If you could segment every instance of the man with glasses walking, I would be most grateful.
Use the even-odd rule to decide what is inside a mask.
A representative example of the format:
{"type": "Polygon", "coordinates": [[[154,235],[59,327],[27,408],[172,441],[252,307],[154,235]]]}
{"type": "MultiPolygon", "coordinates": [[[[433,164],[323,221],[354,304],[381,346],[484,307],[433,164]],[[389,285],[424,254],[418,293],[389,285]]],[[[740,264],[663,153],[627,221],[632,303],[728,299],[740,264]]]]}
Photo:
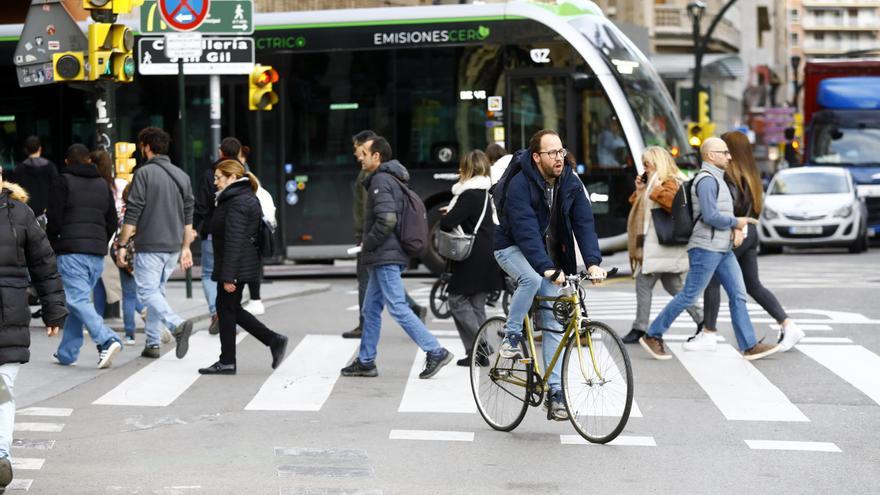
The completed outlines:
{"type": "MultiPolygon", "coordinates": [[[[541,130],[530,138],[529,149],[517,153],[493,192],[500,222],[494,234],[495,257],[501,268],[519,284],[511,299],[506,327],[506,334],[498,352],[503,359],[522,359],[522,330],[524,319],[536,295],[555,297],[567,274],[577,273],[575,238],[590,276],[598,281],[607,275],[599,266],[601,257],[592,211],[582,182],[571,167],[564,164],[567,153],[558,134],[551,130],[541,130]]],[[[552,311],[543,309],[538,311],[537,326],[543,330],[543,359],[549,364],[561,340],[562,326],[553,316],[552,311]]],[[[561,385],[561,359],[550,372],[548,400],[548,420],[568,420],[561,385]]]]}
{"type": "Polygon", "coordinates": [[[712,137],[706,140],[700,148],[703,161],[702,168],[694,180],[692,204],[696,222],[687,247],[690,267],[683,289],[664,308],[650,326],[646,335],[640,339],[640,344],[654,358],[660,360],[671,360],[671,355],[666,351],[662,337],[681,312],[695,303],[702,294],[714,275],[720,282],[728,295],[732,323],[738,346],[747,360],[755,360],[771,355],[779,350],[779,344],[767,344],[757,342],[746,304],[746,291],[741,270],[731,249],[742,243],[744,227],[756,220],[746,217],[734,217],[732,196],[724,181],[724,172],[730,160],[730,152],[724,140],[712,137]]]}

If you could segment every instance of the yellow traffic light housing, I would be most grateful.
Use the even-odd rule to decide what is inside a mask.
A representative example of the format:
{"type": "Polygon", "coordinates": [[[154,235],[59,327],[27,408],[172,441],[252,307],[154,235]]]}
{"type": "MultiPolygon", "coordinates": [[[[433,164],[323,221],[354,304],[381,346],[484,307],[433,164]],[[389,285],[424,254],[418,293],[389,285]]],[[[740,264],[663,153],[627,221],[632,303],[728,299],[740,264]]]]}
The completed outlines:
{"type": "Polygon", "coordinates": [[[688,142],[691,147],[698,149],[701,145],[703,141],[702,134],[702,130],[699,124],[695,123],[688,123],[688,142]]]}
{"type": "Polygon", "coordinates": [[[84,62],[85,56],[83,52],[62,52],[53,54],[53,60],[54,80],[58,82],[67,81],[80,81],[85,80],[84,62]]]}
{"type": "Polygon", "coordinates": [[[272,110],[273,105],[279,102],[278,95],[273,90],[273,83],[278,82],[279,78],[278,72],[270,66],[264,66],[257,64],[253,70],[249,78],[249,109],[253,111],[256,110],[272,110]]]}
{"type": "Polygon", "coordinates": [[[125,142],[117,142],[115,145],[115,176],[130,181],[133,173],[133,170],[136,165],[136,160],[132,156],[136,149],[135,143],[125,142]]]}
{"type": "Polygon", "coordinates": [[[710,111],[709,93],[705,91],[700,91],[698,94],[698,122],[702,124],[703,123],[711,122],[710,111]]]}
{"type": "Polygon", "coordinates": [[[110,61],[112,52],[111,39],[110,35],[113,25],[104,23],[93,23],[88,26],[89,71],[88,79],[93,81],[105,76],[110,76],[110,61]]]}
{"type": "Polygon", "coordinates": [[[134,79],[135,63],[133,55],[134,41],[134,37],[132,31],[127,26],[120,24],[113,24],[110,31],[111,49],[110,72],[114,80],[124,83],[130,82],[134,79]]]}
{"type": "Polygon", "coordinates": [[[106,11],[115,14],[123,14],[130,13],[134,7],[143,5],[145,0],[82,0],[83,9],[93,11],[106,11]]]}

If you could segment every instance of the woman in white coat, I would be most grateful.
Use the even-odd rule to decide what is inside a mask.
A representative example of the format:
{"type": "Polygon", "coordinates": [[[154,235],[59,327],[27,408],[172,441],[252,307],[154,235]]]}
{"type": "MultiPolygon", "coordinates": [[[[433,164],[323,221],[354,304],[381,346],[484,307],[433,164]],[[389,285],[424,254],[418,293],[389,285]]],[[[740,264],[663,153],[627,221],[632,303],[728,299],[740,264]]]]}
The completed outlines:
{"type": "MultiPolygon", "coordinates": [[[[622,340],[627,343],[635,343],[644,335],[649,323],[653,291],[658,279],[669,294],[673,296],[682,290],[684,276],[690,266],[685,246],[668,246],[660,245],[652,219],[652,210],[658,208],[671,212],[672,200],[685,179],[669,152],[659,146],[650,146],[643,152],[642,159],[645,172],[635,180],[636,191],[630,197],[631,209],[628,220],[628,247],[633,275],[636,280],[636,291],[637,301],[636,318],[632,325],[632,329],[622,340]]],[[[700,331],[703,324],[702,309],[695,305],[687,309],[700,331]]]]}

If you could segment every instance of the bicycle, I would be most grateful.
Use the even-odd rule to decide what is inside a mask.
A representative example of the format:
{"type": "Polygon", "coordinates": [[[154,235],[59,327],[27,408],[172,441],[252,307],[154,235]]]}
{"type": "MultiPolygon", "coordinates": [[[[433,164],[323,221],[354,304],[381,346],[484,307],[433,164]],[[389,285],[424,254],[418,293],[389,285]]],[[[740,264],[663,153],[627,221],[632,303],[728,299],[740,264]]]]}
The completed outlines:
{"type": "Polygon", "coordinates": [[[439,319],[446,319],[450,317],[452,313],[448,300],[449,296],[448,291],[448,285],[452,275],[449,269],[449,263],[447,263],[447,268],[434,283],[431,289],[429,299],[429,304],[432,314],[439,319]]]}
{"type": "MultiPolygon", "coordinates": [[[[535,311],[551,311],[558,322],[566,324],[561,341],[546,369],[551,371],[562,355],[562,387],[569,419],[577,432],[590,443],[607,443],[618,436],[628,421],[633,399],[633,379],[629,356],[619,336],[605,323],[589,319],[585,306],[586,292],[580,282],[591,279],[585,274],[568,276],[557,297],[537,296],[524,322],[523,359],[502,359],[497,352],[504,337],[505,318],[499,317],[490,318],[481,326],[475,339],[470,366],[471,387],[478,410],[485,421],[495,430],[512,431],[521,423],[529,406],[539,406],[548,390],[549,371],[545,376],[538,363],[532,322],[535,311]],[[552,303],[552,308],[543,307],[542,303],[552,303]]],[[[607,275],[613,275],[617,270],[612,268],[607,275]]]]}

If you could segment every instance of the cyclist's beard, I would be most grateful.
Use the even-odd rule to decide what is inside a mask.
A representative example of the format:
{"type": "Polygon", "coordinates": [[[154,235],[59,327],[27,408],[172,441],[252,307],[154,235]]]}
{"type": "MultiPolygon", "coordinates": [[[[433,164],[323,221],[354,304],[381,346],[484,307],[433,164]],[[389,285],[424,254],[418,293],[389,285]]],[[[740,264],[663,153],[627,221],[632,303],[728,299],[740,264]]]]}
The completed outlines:
{"type": "Polygon", "coordinates": [[[538,165],[539,170],[541,174],[544,178],[548,180],[557,178],[562,175],[562,172],[564,168],[564,161],[559,160],[555,160],[548,162],[542,160],[538,165]]]}

